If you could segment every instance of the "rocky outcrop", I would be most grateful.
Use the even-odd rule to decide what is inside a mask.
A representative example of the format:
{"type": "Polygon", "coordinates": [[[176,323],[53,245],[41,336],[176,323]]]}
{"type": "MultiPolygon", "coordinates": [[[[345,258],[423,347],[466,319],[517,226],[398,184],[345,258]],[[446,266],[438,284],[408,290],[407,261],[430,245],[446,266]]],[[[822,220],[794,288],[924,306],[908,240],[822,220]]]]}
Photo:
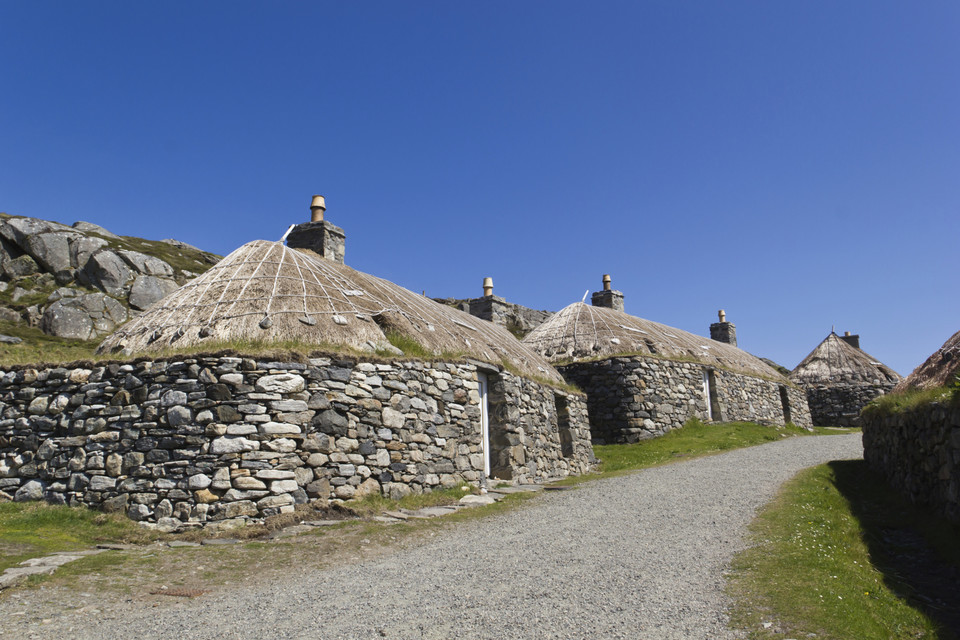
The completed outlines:
{"type": "Polygon", "coordinates": [[[91,340],[111,332],[128,319],[127,309],[115,299],[103,293],[78,294],[76,290],[68,289],[69,295],[65,295],[48,306],[43,313],[40,323],[41,330],[48,334],[70,339],[91,340]]]}
{"type": "Polygon", "coordinates": [[[130,317],[147,308],[217,262],[218,257],[177,241],[149,241],[118,236],[98,225],[86,222],[76,222],[71,226],[44,220],[0,214],[0,321],[11,323],[24,322],[54,336],[72,339],[95,340],[111,332],[130,317]]]}

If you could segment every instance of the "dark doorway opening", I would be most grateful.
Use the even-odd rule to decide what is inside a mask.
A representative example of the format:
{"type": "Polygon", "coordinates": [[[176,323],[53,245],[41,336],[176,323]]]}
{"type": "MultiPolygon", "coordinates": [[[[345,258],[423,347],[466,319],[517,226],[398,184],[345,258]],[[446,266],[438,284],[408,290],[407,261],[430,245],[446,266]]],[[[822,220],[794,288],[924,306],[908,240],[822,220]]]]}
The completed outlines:
{"type": "Polygon", "coordinates": [[[560,394],[555,393],[554,396],[557,413],[557,420],[560,444],[561,446],[561,453],[564,458],[570,458],[574,456],[573,441],[573,435],[571,429],[569,408],[567,398],[560,394]]]}
{"type": "Polygon", "coordinates": [[[792,422],[791,408],[787,390],[785,386],[781,385],[779,388],[781,402],[782,406],[784,421],[786,423],[792,422]]]}

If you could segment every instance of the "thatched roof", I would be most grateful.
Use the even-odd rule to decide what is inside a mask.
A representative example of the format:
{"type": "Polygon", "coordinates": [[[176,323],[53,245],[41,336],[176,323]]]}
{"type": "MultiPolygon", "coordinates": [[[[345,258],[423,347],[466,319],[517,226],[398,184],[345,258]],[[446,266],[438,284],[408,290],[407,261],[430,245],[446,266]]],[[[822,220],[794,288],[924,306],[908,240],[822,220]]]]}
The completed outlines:
{"type": "Polygon", "coordinates": [[[276,242],[253,241],[232,252],[211,269],[158,302],[110,336],[98,347],[100,352],[123,350],[127,353],[141,353],[218,342],[241,341],[295,341],[308,344],[342,346],[368,351],[389,346],[386,333],[395,333],[413,340],[434,355],[470,357],[494,364],[506,363],[526,374],[561,382],[559,375],[548,362],[515,339],[506,329],[437,303],[390,282],[276,242]]]}
{"type": "Polygon", "coordinates": [[[955,376],[960,376],[960,330],[945,342],[943,346],[934,353],[908,376],[895,387],[894,391],[901,391],[910,388],[926,389],[952,384],[955,376]]]}
{"type": "Polygon", "coordinates": [[[563,308],[525,337],[523,342],[552,362],[600,358],[628,354],[644,354],[672,359],[689,360],[777,380],[785,380],[782,375],[757,358],[731,345],[603,307],[595,307],[579,302],[563,308]]]}
{"type": "Polygon", "coordinates": [[[826,385],[839,382],[860,382],[869,384],[899,382],[902,378],[898,373],[880,362],[874,357],[842,340],[837,334],[832,332],[790,373],[790,379],[799,385],[826,385]]]}

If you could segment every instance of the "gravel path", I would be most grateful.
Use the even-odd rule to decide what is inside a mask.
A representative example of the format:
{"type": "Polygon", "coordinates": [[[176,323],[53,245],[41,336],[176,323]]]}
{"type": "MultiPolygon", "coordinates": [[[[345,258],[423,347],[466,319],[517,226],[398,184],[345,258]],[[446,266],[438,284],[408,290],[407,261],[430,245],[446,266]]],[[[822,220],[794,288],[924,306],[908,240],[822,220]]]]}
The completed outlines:
{"type": "MultiPolygon", "coordinates": [[[[735,638],[726,628],[722,573],[735,552],[743,547],[746,527],[759,507],[771,500],[780,485],[804,468],[830,460],[858,458],[863,454],[860,434],[791,439],[587,484],[574,491],[552,493],[523,508],[448,530],[429,543],[358,564],[325,571],[300,572],[279,583],[239,587],[224,593],[150,609],[133,606],[122,614],[106,611],[96,620],[63,617],[35,631],[38,637],[223,639],[234,638],[523,638],[735,638]]],[[[0,620],[6,617],[8,603],[0,603],[0,620]]]]}

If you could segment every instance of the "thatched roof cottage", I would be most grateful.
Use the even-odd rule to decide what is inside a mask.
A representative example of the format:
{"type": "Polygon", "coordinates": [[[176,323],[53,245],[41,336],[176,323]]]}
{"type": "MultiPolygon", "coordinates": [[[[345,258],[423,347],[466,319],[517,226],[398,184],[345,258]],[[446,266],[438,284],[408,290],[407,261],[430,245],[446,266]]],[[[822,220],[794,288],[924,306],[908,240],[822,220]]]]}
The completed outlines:
{"type": "Polygon", "coordinates": [[[954,334],[935,352],[895,387],[893,391],[901,391],[912,388],[921,389],[934,388],[953,384],[960,375],[960,331],[954,334]]]}
{"type": "Polygon", "coordinates": [[[376,492],[395,497],[469,483],[486,485],[488,477],[520,483],[538,482],[587,471],[593,461],[584,395],[570,389],[548,361],[515,339],[509,331],[344,265],[344,232],[323,219],[324,199],[315,196],[313,221],[292,227],[284,242],[253,241],[237,249],[206,273],[162,299],[103,341],[99,351],[127,356],[128,360],[94,369],[9,372],[0,376],[0,402],[6,403],[7,430],[0,428],[2,485],[25,495],[125,510],[131,517],[177,527],[177,523],[265,516],[287,511],[310,499],[346,499],[376,492]],[[314,354],[295,362],[252,356],[206,355],[229,347],[242,354],[253,345],[314,354]],[[15,452],[34,441],[46,442],[43,460],[21,457],[15,452]],[[36,481],[17,475],[25,463],[30,469],[36,481]],[[31,385],[41,389],[36,394],[20,392],[31,385]]]}
{"type": "Polygon", "coordinates": [[[820,426],[859,426],[861,410],[870,400],[889,391],[902,379],[899,374],[859,348],[859,335],[852,335],[847,331],[843,337],[831,332],[790,374],[790,380],[805,389],[814,424],[820,426]]]}
{"type": "MultiPolygon", "coordinates": [[[[609,276],[604,276],[604,289],[594,294],[592,307],[580,302],[564,307],[526,337],[523,342],[555,364],[564,378],[586,391],[593,439],[598,442],[633,442],[665,433],[684,424],[690,417],[711,421],[749,420],[773,424],[793,423],[805,426],[810,423],[805,395],[778,372],[759,359],[726,342],[711,339],[623,313],[623,294],[610,288],[609,276]]],[[[722,335],[735,341],[735,329],[721,310],[722,335]]]]}

